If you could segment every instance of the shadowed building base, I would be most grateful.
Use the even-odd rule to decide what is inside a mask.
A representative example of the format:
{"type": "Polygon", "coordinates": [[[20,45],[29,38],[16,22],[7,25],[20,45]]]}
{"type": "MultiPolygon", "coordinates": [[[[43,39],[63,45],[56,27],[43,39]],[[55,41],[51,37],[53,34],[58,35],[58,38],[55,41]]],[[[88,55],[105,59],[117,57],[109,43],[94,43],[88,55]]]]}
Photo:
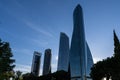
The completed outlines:
{"type": "Polygon", "coordinates": [[[81,76],[77,76],[75,77],[71,77],[71,80],[81,80],[81,76]]]}
{"type": "MultiPolygon", "coordinates": [[[[79,76],[75,76],[77,77],[71,77],[71,80],[81,80],[81,77],[79,76]]],[[[87,76],[82,80],[92,80],[92,78],[87,76]]]]}

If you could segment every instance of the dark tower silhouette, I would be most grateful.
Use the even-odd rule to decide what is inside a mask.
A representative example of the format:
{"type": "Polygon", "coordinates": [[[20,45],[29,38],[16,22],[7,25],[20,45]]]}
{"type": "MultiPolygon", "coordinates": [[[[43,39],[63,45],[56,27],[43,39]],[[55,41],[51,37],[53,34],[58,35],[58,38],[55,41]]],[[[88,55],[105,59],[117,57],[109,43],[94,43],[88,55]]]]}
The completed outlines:
{"type": "Polygon", "coordinates": [[[80,5],[77,5],[77,6],[74,11],[73,16],[73,25],[74,25],[72,38],[70,52],[70,61],[71,75],[71,80],[84,80],[84,76],[86,75],[86,49],[85,51],[86,45],[85,36],[84,29],[83,16],[82,9],[80,5]]]}
{"type": "Polygon", "coordinates": [[[41,53],[40,53],[36,51],[35,50],[33,57],[32,65],[31,72],[31,73],[36,76],[39,76],[40,64],[41,57],[41,53]]]}
{"type": "Polygon", "coordinates": [[[68,71],[69,59],[69,39],[67,35],[65,33],[61,32],[60,34],[60,38],[59,49],[58,64],[57,68],[58,72],[60,70],[68,71]]]}
{"type": "Polygon", "coordinates": [[[48,74],[51,72],[51,55],[52,57],[51,53],[51,49],[46,49],[45,51],[44,58],[43,71],[43,75],[47,75],[48,74]]]}

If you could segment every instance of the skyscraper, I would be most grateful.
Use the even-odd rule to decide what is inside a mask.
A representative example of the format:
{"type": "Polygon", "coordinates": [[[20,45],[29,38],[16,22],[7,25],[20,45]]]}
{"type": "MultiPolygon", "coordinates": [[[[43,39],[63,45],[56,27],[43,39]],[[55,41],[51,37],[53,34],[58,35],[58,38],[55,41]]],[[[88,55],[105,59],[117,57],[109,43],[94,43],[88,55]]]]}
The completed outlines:
{"type": "Polygon", "coordinates": [[[91,52],[87,43],[86,41],[87,54],[86,58],[87,56],[87,62],[86,66],[87,64],[86,75],[88,77],[90,77],[91,68],[93,65],[93,59],[91,53],[91,52]]]}
{"type": "Polygon", "coordinates": [[[89,72],[90,66],[92,63],[92,61],[87,61],[89,60],[87,59],[92,60],[92,58],[88,45],[86,43],[84,28],[84,24],[83,17],[82,9],[80,5],[77,5],[77,6],[74,11],[73,14],[73,27],[74,25],[73,31],[71,43],[70,52],[70,68],[71,76],[71,80],[86,80],[86,76],[87,78],[86,74],[91,73],[89,72]],[[88,72],[87,70],[88,70],[89,70],[88,72]]]}
{"type": "Polygon", "coordinates": [[[46,49],[45,51],[44,58],[43,71],[43,75],[49,74],[51,71],[51,49],[46,49]]]}
{"type": "Polygon", "coordinates": [[[58,71],[61,70],[68,71],[69,57],[69,39],[67,35],[65,33],[61,32],[60,35],[59,49],[58,63],[57,69],[58,71]]]}
{"type": "Polygon", "coordinates": [[[40,53],[36,51],[35,50],[33,57],[32,65],[31,72],[33,75],[38,76],[39,76],[40,63],[41,57],[41,53],[40,53]]]}

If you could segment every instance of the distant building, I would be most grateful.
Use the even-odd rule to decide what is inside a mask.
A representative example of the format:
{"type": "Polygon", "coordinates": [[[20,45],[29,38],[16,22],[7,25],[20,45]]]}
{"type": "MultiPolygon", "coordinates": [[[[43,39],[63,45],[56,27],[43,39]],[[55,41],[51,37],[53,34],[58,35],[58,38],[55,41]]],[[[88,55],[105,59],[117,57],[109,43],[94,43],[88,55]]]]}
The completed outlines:
{"type": "Polygon", "coordinates": [[[44,58],[43,71],[43,75],[45,75],[51,73],[51,55],[52,57],[51,53],[51,49],[46,49],[45,51],[44,58]]]}
{"type": "Polygon", "coordinates": [[[64,71],[68,71],[69,59],[69,39],[67,35],[65,33],[61,32],[60,35],[59,49],[58,62],[57,71],[64,70],[64,71]]]}
{"type": "Polygon", "coordinates": [[[33,57],[32,64],[31,73],[36,76],[39,76],[40,64],[41,57],[41,53],[35,51],[33,57]]]}

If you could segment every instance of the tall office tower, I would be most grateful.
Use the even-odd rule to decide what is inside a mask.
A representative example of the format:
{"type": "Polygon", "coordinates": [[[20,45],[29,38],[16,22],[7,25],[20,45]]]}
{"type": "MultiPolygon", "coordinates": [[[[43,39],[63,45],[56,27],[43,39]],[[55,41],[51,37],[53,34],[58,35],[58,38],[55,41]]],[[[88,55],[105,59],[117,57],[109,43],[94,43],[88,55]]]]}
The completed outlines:
{"type": "Polygon", "coordinates": [[[71,76],[71,80],[85,80],[86,72],[86,43],[84,29],[83,15],[81,6],[79,5],[78,4],[74,11],[73,16],[73,25],[74,25],[72,37],[71,43],[70,54],[70,66],[71,76]]]}
{"type": "Polygon", "coordinates": [[[65,33],[61,32],[60,35],[59,49],[58,62],[57,70],[60,71],[61,70],[68,71],[69,59],[69,38],[68,37],[65,33]]]}
{"type": "Polygon", "coordinates": [[[40,63],[41,57],[41,53],[40,53],[36,51],[35,50],[33,57],[32,65],[31,72],[33,75],[38,76],[39,76],[40,63]]]}
{"type": "Polygon", "coordinates": [[[91,52],[87,43],[86,41],[87,54],[86,58],[87,56],[87,66],[86,73],[86,77],[90,78],[91,67],[93,66],[93,59],[91,53],[91,52]]]}
{"type": "Polygon", "coordinates": [[[51,49],[46,49],[45,51],[44,58],[43,71],[43,75],[45,75],[51,73],[51,49]]]}

